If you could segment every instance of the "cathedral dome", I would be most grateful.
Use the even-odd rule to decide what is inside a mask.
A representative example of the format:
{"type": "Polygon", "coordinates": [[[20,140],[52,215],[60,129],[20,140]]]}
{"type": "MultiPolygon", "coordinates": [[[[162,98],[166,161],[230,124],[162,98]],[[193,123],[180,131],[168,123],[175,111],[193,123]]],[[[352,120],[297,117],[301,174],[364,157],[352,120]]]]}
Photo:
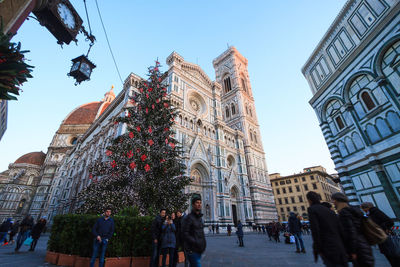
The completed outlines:
{"type": "Polygon", "coordinates": [[[77,125],[92,124],[106,109],[115,98],[115,94],[112,87],[110,91],[106,93],[102,101],[97,101],[84,104],[73,110],[63,121],[62,125],[77,125]]]}
{"type": "Polygon", "coordinates": [[[14,163],[17,164],[25,163],[26,164],[32,164],[40,166],[43,165],[44,161],[46,157],[46,154],[42,152],[30,152],[32,153],[28,153],[18,158],[14,163]]]}

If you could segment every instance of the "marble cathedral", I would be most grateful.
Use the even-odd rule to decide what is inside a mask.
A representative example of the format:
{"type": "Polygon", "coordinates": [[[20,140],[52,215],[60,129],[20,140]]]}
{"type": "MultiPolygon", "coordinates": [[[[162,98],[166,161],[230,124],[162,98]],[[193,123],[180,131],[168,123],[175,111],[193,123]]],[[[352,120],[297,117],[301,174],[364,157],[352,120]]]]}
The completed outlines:
{"type": "MultiPolygon", "coordinates": [[[[183,57],[174,52],[166,59],[169,68],[165,77],[172,103],[180,112],[175,124],[176,137],[184,147],[183,159],[187,166],[187,174],[193,178],[192,184],[186,188],[187,192],[198,192],[202,197],[205,223],[235,223],[239,220],[248,223],[265,223],[278,219],[267,168],[247,66],[249,62],[233,47],[231,47],[213,61],[216,77],[213,82],[198,65],[185,61],[183,57]]],[[[136,89],[141,77],[131,73],[124,82],[123,90],[116,96],[111,89],[102,101],[82,105],[68,115],[54,137],[35,183],[28,202],[22,203],[30,207],[19,208],[18,212],[24,210],[38,217],[45,215],[50,219],[56,214],[72,212],[76,207],[75,199],[78,192],[90,183],[88,167],[95,160],[105,158],[105,151],[110,139],[122,133],[126,130],[121,126],[115,126],[111,121],[116,116],[120,116],[124,106],[129,105],[128,99],[131,92],[136,89]]],[[[0,208],[3,204],[4,192],[0,191],[0,208]]],[[[20,205],[20,199],[15,199],[16,205],[20,205]]]]}

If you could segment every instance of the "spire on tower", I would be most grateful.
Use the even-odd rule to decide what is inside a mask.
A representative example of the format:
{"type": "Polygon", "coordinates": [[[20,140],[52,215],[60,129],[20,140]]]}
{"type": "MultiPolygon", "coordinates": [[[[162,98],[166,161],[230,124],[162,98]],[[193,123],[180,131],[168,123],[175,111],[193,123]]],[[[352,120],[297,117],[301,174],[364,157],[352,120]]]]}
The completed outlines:
{"type": "Polygon", "coordinates": [[[111,90],[105,93],[103,100],[101,101],[106,102],[112,103],[111,102],[115,99],[115,94],[113,90],[114,86],[113,84],[111,87],[111,90]]]}

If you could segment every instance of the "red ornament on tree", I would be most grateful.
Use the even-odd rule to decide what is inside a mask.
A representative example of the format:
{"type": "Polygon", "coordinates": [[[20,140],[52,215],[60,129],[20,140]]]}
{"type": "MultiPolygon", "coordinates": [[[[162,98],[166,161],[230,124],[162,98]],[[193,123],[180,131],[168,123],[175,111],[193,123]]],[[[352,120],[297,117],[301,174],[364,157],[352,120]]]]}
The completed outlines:
{"type": "Polygon", "coordinates": [[[89,179],[93,179],[93,174],[89,174],[89,179]]]}
{"type": "Polygon", "coordinates": [[[168,145],[168,141],[169,142],[167,138],[165,140],[166,145],[167,143],[168,145]]]}
{"type": "Polygon", "coordinates": [[[117,165],[114,159],[110,164],[112,168],[115,168],[117,165]]]}
{"type": "Polygon", "coordinates": [[[154,143],[154,141],[150,139],[151,140],[148,140],[149,145],[152,146],[154,143]]]}
{"type": "Polygon", "coordinates": [[[131,113],[129,112],[128,111],[127,117],[131,117],[131,113]]]}
{"type": "Polygon", "coordinates": [[[152,103],[152,109],[156,108],[155,107],[154,103],[153,105],[152,103]]]}
{"type": "Polygon", "coordinates": [[[136,128],[139,133],[141,130],[140,126],[137,126],[136,128]]]}
{"type": "Polygon", "coordinates": [[[129,133],[129,138],[132,139],[134,138],[134,133],[132,132],[129,133]]]}
{"type": "Polygon", "coordinates": [[[144,161],[148,158],[147,157],[144,153],[141,157],[141,160],[144,161]]]}
{"type": "Polygon", "coordinates": [[[148,131],[150,133],[152,133],[152,129],[151,126],[149,126],[148,131]]]}
{"type": "Polygon", "coordinates": [[[171,148],[175,148],[175,144],[173,143],[169,143],[169,144],[171,148]]]}
{"type": "Polygon", "coordinates": [[[108,150],[106,150],[106,154],[107,156],[111,156],[112,155],[112,151],[108,150]]]}
{"type": "Polygon", "coordinates": [[[148,165],[147,163],[144,167],[144,168],[147,173],[150,169],[149,163],[148,165]]]}
{"type": "Polygon", "coordinates": [[[163,96],[166,97],[167,95],[166,91],[165,93],[164,91],[163,96]]]}
{"type": "Polygon", "coordinates": [[[160,101],[160,99],[156,99],[156,103],[159,103],[160,101]]]}
{"type": "Polygon", "coordinates": [[[153,88],[149,88],[148,91],[148,92],[152,92],[153,90],[153,88]]]}
{"type": "Polygon", "coordinates": [[[127,151],[127,156],[128,158],[132,158],[133,156],[133,152],[131,149],[128,153],[127,151]]]}
{"type": "Polygon", "coordinates": [[[164,128],[165,133],[166,132],[169,131],[169,128],[164,128]]]}
{"type": "Polygon", "coordinates": [[[140,153],[140,149],[138,147],[136,150],[137,153],[140,153]]]}
{"type": "Polygon", "coordinates": [[[168,103],[165,102],[164,105],[165,108],[168,108],[169,104],[168,106],[168,103]]]}
{"type": "Polygon", "coordinates": [[[149,98],[149,96],[146,92],[146,98],[149,98]]]}
{"type": "Polygon", "coordinates": [[[146,114],[148,114],[148,108],[145,109],[146,114]]]}
{"type": "Polygon", "coordinates": [[[118,123],[118,121],[114,121],[114,125],[117,125],[118,123]]]}
{"type": "Polygon", "coordinates": [[[136,167],[136,166],[135,162],[131,162],[129,166],[131,169],[135,169],[136,167]]]}

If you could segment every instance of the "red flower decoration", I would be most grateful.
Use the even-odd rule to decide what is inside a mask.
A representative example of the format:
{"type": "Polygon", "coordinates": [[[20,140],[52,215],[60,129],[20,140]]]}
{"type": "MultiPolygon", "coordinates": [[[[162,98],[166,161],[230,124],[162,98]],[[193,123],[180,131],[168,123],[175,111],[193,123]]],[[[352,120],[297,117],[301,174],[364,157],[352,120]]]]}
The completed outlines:
{"type": "Polygon", "coordinates": [[[165,162],[166,160],[165,159],[161,159],[160,162],[161,163],[165,162]]]}
{"type": "Polygon", "coordinates": [[[115,120],[114,125],[117,125],[118,123],[118,121],[116,121],[115,120]]]}
{"type": "Polygon", "coordinates": [[[158,67],[156,67],[155,66],[154,71],[158,71],[158,67]]]}
{"type": "Polygon", "coordinates": [[[165,128],[164,129],[165,132],[169,131],[169,128],[167,127],[165,128]]]}
{"type": "Polygon", "coordinates": [[[146,92],[146,98],[149,98],[149,96],[146,92]]]}
{"type": "Polygon", "coordinates": [[[160,88],[159,84],[157,84],[157,88],[160,88]]]}
{"type": "Polygon", "coordinates": [[[173,143],[169,143],[169,144],[171,148],[175,148],[175,144],[173,143]]]}
{"type": "Polygon", "coordinates": [[[127,117],[131,117],[130,111],[129,113],[128,111],[127,117]]]}
{"type": "Polygon", "coordinates": [[[135,162],[131,162],[129,166],[132,170],[136,168],[136,166],[135,162]]]}
{"type": "Polygon", "coordinates": [[[149,126],[148,131],[150,133],[152,133],[152,129],[151,126],[149,126]]]}
{"type": "Polygon", "coordinates": [[[168,103],[165,102],[164,105],[165,108],[168,108],[169,104],[168,106],[168,103]]]}
{"type": "Polygon", "coordinates": [[[168,139],[166,137],[165,142],[167,145],[168,143],[168,139]]]}
{"type": "Polygon", "coordinates": [[[163,96],[166,97],[167,95],[166,91],[165,93],[164,91],[163,96]]]}
{"type": "Polygon", "coordinates": [[[154,103],[153,105],[152,103],[152,109],[156,108],[155,107],[154,103]]]}
{"type": "Polygon", "coordinates": [[[143,88],[140,88],[140,92],[143,93],[143,88]]]}
{"type": "Polygon", "coordinates": [[[110,164],[112,168],[115,168],[117,165],[115,161],[113,160],[110,164]]]}
{"type": "Polygon", "coordinates": [[[148,113],[148,109],[147,107],[145,111],[146,113],[147,115],[148,113]]]}
{"type": "Polygon", "coordinates": [[[159,103],[160,101],[160,99],[156,99],[156,103],[159,103]]]}
{"type": "Polygon", "coordinates": [[[108,150],[107,149],[106,154],[107,156],[111,156],[112,155],[112,151],[108,150]]]}
{"type": "Polygon", "coordinates": [[[129,133],[129,138],[132,139],[134,138],[134,133],[132,132],[129,133]]]}
{"type": "Polygon", "coordinates": [[[141,157],[141,160],[144,161],[148,158],[147,157],[144,153],[141,157]]]}
{"type": "Polygon", "coordinates": [[[140,126],[137,126],[136,128],[139,133],[141,130],[140,126]]]}
{"type": "Polygon", "coordinates": [[[148,140],[149,145],[152,146],[154,143],[154,141],[150,139],[151,140],[148,140]]]}
{"type": "Polygon", "coordinates": [[[148,91],[148,92],[152,92],[153,90],[153,88],[149,88],[148,91]]]}
{"type": "Polygon", "coordinates": [[[158,81],[161,82],[161,78],[159,78],[158,81]]]}
{"type": "Polygon", "coordinates": [[[146,164],[144,168],[147,173],[150,169],[150,168],[149,164],[146,164]]]}
{"type": "Polygon", "coordinates": [[[128,153],[127,151],[127,156],[128,158],[132,158],[133,156],[133,152],[131,149],[128,153]]]}

